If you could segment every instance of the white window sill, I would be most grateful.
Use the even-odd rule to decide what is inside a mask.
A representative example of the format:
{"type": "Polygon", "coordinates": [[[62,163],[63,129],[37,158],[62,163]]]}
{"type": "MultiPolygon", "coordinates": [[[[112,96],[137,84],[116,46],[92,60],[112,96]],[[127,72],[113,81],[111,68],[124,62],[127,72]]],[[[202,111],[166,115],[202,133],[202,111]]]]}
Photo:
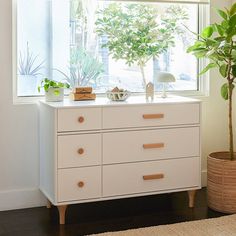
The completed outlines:
{"type": "MultiPolygon", "coordinates": [[[[21,96],[23,97],[14,97],[13,102],[14,105],[25,105],[30,104],[28,105],[36,104],[41,100],[45,100],[44,96],[34,96],[30,97],[30,96],[25,97],[21,96]]],[[[174,92],[170,92],[166,94],[187,97],[191,97],[200,98],[207,97],[210,95],[207,93],[205,93],[201,91],[178,91],[174,92]]],[[[144,93],[132,93],[131,97],[132,96],[141,96],[146,94],[144,93]]],[[[106,97],[106,95],[104,94],[98,94],[97,97],[106,97]]],[[[157,93],[156,91],[155,96],[161,96],[161,93],[159,92],[157,93]]]]}

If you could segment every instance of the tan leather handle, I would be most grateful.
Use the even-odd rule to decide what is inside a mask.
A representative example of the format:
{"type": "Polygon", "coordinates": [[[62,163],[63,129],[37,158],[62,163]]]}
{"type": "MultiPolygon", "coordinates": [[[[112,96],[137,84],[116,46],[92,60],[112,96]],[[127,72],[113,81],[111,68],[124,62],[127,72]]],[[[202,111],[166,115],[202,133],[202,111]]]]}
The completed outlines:
{"type": "Polygon", "coordinates": [[[78,154],[82,155],[84,153],[84,149],[83,148],[79,148],[78,150],[78,154]]]}
{"type": "Polygon", "coordinates": [[[160,174],[144,175],[143,178],[143,180],[150,180],[163,179],[164,178],[164,174],[160,173],[160,174]]]}
{"type": "Polygon", "coordinates": [[[143,144],[143,148],[146,149],[162,148],[164,147],[164,143],[151,143],[149,144],[143,144]]]}
{"type": "Polygon", "coordinates": [[[78,118],[78,122],[81,123],[83,123],[85,119],[83,118],[85,117],[81,116],[78,118]]]}
{"type": "Polygon", "coordinates": [[[85,184],[83,181],[79,181],[81,182],[78,182],[78,186],[79,188],[83,188],[85,184]]]}
{"type": "Polygon", "coordinates": [[[143,114],[143,118],[146,119],[159,119],[164,118],[164,114],[160,113],[161,114],[143,114]]]}

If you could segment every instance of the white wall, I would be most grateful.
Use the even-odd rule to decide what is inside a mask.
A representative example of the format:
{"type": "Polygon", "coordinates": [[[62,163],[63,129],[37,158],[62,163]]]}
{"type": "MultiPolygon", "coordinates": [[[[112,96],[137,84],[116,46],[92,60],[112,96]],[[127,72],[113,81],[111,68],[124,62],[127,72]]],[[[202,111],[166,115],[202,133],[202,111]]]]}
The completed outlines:
{"type": "MultiPolygon", "coordinates": [[[[0,210],[36,206],[44,204],[44,199],[38,189],[39,181],[39,166],[38,143],[38,126],[37,105],[13,105],[12,93],[11,36],[11,0],[0,0],[0,78],[2,86],[0,104],[0,197],[0,210]]],[[[227,125],[226,121],[227,117],[227,107],[219,95],[219,91],[222,81],[219,77],[217,72],[211,72],[210,96],[203,99],[203,124],[202,128],[203,134],[203,169],[206,169],[206,157],[208,153],[212,151],[225,150],[227,147],[227,125]]],[[[212,7],[222,7],[230,4],[232,0],[212,0],[212,7]]],[[[211,19],[213,23],[217,19],[213,9],[211,19]]]]}

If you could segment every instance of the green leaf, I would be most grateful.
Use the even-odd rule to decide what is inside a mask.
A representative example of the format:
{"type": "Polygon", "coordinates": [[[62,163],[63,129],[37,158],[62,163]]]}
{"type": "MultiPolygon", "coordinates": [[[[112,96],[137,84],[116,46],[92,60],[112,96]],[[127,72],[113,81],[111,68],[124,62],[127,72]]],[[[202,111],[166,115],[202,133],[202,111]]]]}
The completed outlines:
{"type": "Polygon", "coordinates": [[[228,19],[227,12],[226,14],[223,10],[217,9],[218,14],[224,19],[227,20],[228,19]]]}
{"type": "Polygon", "coordinates": [[[229,20],[229,24],[231,27],[235,27],[236,25],[236,14],[234,15],[232,17],[231,16],[229,20]]]}
{"type": "Polygon", "coordinates": [[[215,27],[220,36],[223,36],[224,34],[224,29],[221,25],[215,24],[215,27]]]}
{"type": "Polygon", "coordinates": [[[54,95],[57,96],[61,95],[60,94],[60,90],[56,89],[54,91],[54,95]]]}
{"type": "Polygon", "coordinates": [[[232,73],[235,78],[236,76],[236,65],[232,65],[232,73]]]}
{"type": "Polygon", "coordinates": [[[223,99],[228,100],[228,83],[226,83],[222,85],[221,90],[221,95],[223,99]]]}
{"type": "Polygon", "coordinates": [[[205,38],[210,38],[212,36],[213,32],[214,31],[212,26],[207,26],[209,27],[204,28],[201,34],[202,37],[205,38]]]}
{"type": "Polygon", "coordinates": [[[228,69],[228,65],[226,64],[224,64],[220,66],[219,71],[222,76],[222,77],[226,78],[228,69]]]}
{"type": "Polygon", "coordinates": [[[235,14],[236,12],[236,3],[234,3],[230,9],[230,14],[231,16],[235,14]]]}
{"type": "Polygon", "coordinates": [[[199,75],[203,75],[205,73],[209,70],[218,66],[217,65],[216,63],[211,63],[209,64],[201,71],[199,75]]]}

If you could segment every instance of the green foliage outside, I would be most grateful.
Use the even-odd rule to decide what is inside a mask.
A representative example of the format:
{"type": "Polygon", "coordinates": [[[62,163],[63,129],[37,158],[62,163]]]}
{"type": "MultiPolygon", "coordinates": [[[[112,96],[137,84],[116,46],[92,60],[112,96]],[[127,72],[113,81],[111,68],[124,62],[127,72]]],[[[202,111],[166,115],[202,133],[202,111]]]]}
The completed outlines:
{"type": "Polygon", "coordinates": [[[69,76],[65,73],[57,69],[54,70],[56,70],[63,74],[66,80],[70,85],[71,87],[86,86],[91,86],[96,85],[98,81],[101,77],[103,73],[103,64],[99,62],[97,58],[96,58],[92,55],[82,48],[75,48],[71,49],[70,57],[69,76]]]}
{"type": "Polygon", "coordinates": [[[188,48],[188,52],[193,54],[198,58],[208,58],[211,62],[203,70],[200,75],[205,73],[209,70],[213,68],[218,68],[220,74],[225,81],[221,88],[221,95],[224,99],[229,101],[229,113],[228,111],[229,119],[229,148],[231,160],[235,159],[234,158],[233,136],[232,119],[232,99],[233,91],[235,87],[236,69],[236,7],[236,3],[229,9],[223,9],[225,10],[218,9],[217,11],[219,15],[222,19],[221,22],[213,24],[205,28],[200,35],[196,35],[199,37],[196,41],[192,46],[188,48]]]}
{"type": "Polygon", "coordinates": [[[97,12],[98,17],[96,23],[96,31],[99,36],[104,36],[108,37],[108,42],[101,46],[108,48],[114,59],[118,60],[123,59],[130,66],[136,63],[140,68],[141,74],[142,72],[143,85],[146,86],[146,79],[144,71],[144,68],[149,60],[153,58],[157,58],[171,47],[175,47],[175,38],[176,34],[181,35],[183,31],[182,23],[188,18],[186,11],[182,8],[178,6],[171,6],[162,14],[158,16],[158,9],[154,5],[129,3],[125,4],[113,3],[104,9],[97,12]]]}

